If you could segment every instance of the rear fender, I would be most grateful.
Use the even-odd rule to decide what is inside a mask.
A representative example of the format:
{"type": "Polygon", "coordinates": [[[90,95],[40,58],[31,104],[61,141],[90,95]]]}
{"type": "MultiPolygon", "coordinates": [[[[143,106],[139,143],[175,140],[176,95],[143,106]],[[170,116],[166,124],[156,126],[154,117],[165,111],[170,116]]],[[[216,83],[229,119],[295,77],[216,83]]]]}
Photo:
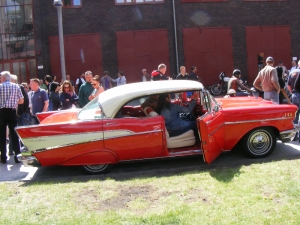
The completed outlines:
{"type": "Polygon", "coordinates": [[[69,166],[88,165],[107,164],[116,164],[119,162],[118,161],[115,155],[112,153],[108,151],[96,151],[98,152],[94,152],[82,155],[76,157],[66,161],[58,165],[65,166],[69,166]]]}
{"type": "Polygon", "coordinates": [[[57,111],[47,111],[49,112],[37,113],[36,116],[38,118],[39,122],[41,122],[46,118],[49,116],[53,115],[54,114],[59,112],[57,111]]]}

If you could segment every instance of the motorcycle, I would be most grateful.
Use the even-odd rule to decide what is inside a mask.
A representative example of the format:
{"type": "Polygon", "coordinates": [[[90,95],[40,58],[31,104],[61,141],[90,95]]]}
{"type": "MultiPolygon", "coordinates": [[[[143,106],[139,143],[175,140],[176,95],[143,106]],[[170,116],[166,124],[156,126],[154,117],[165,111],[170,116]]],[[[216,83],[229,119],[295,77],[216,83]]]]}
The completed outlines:
{"type": "Polygon", "coordinates": [[[227,92],[228,83],[230,79],[229,76],[228,78],[223,70],[219,75],[219,77],[220,81],[216,83],[215,83],[211,86],[210,91],[212,95],[220,95],[223,91],[227,92]]]}

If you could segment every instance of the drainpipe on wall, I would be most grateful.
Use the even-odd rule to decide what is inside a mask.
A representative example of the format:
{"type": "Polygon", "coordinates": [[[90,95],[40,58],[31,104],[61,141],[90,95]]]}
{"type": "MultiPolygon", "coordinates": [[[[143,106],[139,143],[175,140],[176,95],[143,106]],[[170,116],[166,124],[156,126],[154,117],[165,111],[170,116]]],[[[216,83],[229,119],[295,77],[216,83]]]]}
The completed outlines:
{"type": "Polygon", "coordinates": [[[175,75],[179,74],[179,69],[178,54],[178,50],[177,35],[176,17],[175,12],[175,0],[172,0],[173,6],[173,14],[174,30],[174,35],[175,47],[176,63],[176,70],[177,74],[175,75]]]}

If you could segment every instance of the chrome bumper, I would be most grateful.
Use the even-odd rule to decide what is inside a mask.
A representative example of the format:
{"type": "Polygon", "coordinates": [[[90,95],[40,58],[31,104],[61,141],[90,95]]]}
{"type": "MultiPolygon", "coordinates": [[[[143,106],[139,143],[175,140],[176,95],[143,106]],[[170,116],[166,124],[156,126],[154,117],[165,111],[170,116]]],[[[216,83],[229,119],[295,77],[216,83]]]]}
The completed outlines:
{"type": "Polygon", "coordinates": [[[300,127],[298,125],[294,125],[295,128],[293,129],[281,132],[280,133],[280,140],[284,143],[289,142],[293,140],[296,134],[300,129],[300,127]]]}
{"type": "Polygon", "coordinates": [[[39,167],[42,165],[39,162],[36,157],[32,156],[18,156],[18,158],[17,156],[18,160],[23,162],[24,166],[29,167],[39,167]]]}

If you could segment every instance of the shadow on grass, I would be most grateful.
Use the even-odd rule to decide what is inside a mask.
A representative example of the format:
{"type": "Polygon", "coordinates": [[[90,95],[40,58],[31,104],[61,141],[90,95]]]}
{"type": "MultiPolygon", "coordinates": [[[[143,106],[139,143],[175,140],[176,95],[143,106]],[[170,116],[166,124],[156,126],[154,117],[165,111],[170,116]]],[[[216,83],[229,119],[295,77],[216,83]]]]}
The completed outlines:
{"type": "Polygon", "coordinates": [[[51,183],[84,182],[96,180],[101,180],[112,179],[118,181],[124,181],[134,179],[138,179],[158,177],[166,177],[187,174],[193,174],[207,172],[215,179],[221,182],[231,182],[233,178],[240,175],[240,170],[242,166],[246,166],[254,164],[266,163],[275,161],[300,159],[300,150],[294,147],[278,143],[276,149],[269,157],[260,159],[253,159],[245,157],[245,156],[240,149],[225,153],[220,155],[212,164],[208,165],[203,161],[202,156],[187,157],[183,158],[178,158],[159,160],[133,162],[129,163],[122,163],[114,166],[107,174],[95,175],[84,175],[80,167],[61,167],[57,166],[53,167],[45,167],[39,168],[30,181],[25,181],[23,185],[31,185],[51,183]]]}

